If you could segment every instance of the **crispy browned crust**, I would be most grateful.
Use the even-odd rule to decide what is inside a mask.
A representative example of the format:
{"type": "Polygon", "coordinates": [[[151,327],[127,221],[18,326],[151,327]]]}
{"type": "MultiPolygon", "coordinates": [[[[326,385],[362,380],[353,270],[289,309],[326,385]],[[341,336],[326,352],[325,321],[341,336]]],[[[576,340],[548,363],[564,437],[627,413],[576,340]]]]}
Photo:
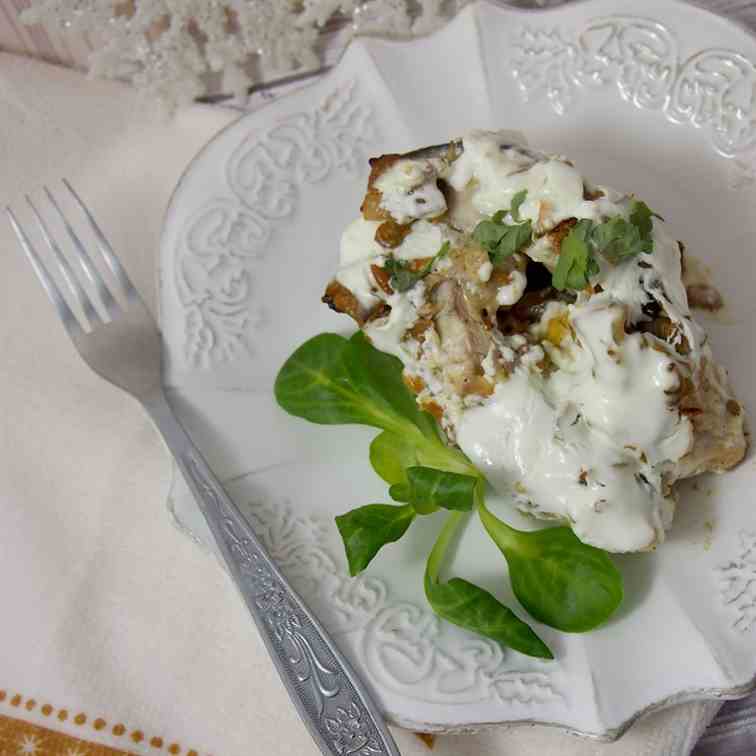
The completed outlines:
{"type": "Polygon", "coordinates": [[[333,310],[339,313],[347,314],[355,320],[359,326],[363,325],[365,321],[364,315],[358,301],[352,292],[335,279],[329,283],[321,300],[333,310]]]}
{"type": "Polygon", "coordinates": [[[418,403],[421,409],[432,415],[437,421],[441,422],[443,415],[443,410],[438,403],[432,400],[423,400],[418,403]]]}
{"type": "Polygon", "coordinates": [[[678,463],[674,472],[676,479],[692,476],[704,472],[724,472],[735,466],[744,458],[748,446],[744,430],[744,415],[741,405],[733,398],[726,371],[705,358],[701,366],[700,376],[693,395],[682,399],[687,407],[696,407],[699,411],[688,415],[693,425],[694,441],[692,448],[678,463]]]}
{"type": "Polygon", "coordinates": [[[558,255],[561,251],[561,245],[564,238],[568,235],[570,231],[577,223],[577,219],[573,218],[569,218],[562,221],[555,226],[547,235],[552,247],[558,255]]]}
{"type": "Polygon", "coordinates": [[[380,207],[381,198],[382,196],[379,190],[370,188],[367,192],[360,207],[361,212],[365,220],[374,220],[385,221],[391,218],[387,211],[380,207]]]}
{"type": "Polygon", "coordinates": [[[375,235],[375,241],[385,248],[392,249],[399,246],[412,229],[412,223],[400,224],[392,219],[383,222],[377,229],[375,235]]]}
{"type": "Polygon", "coordinates": [[[408,388],[416,395],[421,393],[425,388],[425,384],[423,380],[418,376],[412,376],[405,373],[402,377],[403,381],[408,388]]]}
{"type": "Polygon", "coordinates": [[[433,320],[425,318],[420,318],[415,323],[407,332],[408,338],[411,338],[421,343],[424,341],[426,331],[433,327],[433,320]]]}
{"type": "Polygon", "coordinates": [[[368,180],[368,189],[372,188],[376,180],[387,170],[404,157],[400,154],[390,153],[377,157],[369,158],[369,164],[371,168],[368,180]]]}
{"type": "Polygon", "coordinates": [[[376,283],[382,291],[383,290],[389,296],[394,293],[390,283],[390,275],[387,269],[374,264],[371,264],[370,269],[373,277],[376,283]]]}
{"type": "Polygon", "coordinates": [[[389,315],[391,311],[391,307],[385,302],[380,302],[372,308],[365,319],[365,324],[369,323],[389,315]]]}

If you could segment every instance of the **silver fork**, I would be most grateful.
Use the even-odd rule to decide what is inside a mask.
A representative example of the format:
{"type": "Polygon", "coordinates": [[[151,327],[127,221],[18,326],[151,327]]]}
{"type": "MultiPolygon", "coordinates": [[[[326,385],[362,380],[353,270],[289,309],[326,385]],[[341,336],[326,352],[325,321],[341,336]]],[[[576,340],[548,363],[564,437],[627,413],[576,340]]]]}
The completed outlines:
{"type": "Polygon", "coordinates": [[[158,328],[101,229],[74,189],[64,179],[64,183],[96,241],[96,247],[117,284],[113,287],[104,279],[52,192],[44,188],[50,207],[65,229],[69,246],[89,289],[96,291],[96,297],[90,296],[43,216],[27,196],[37,226],[68,290],[64,293],[53,278],[10,207],[5,211],[24,251],[82,358],[100,376],[135,397],[149,414],[179,466],[204,515],[230,573],[253,618],[291,698],[322,753],[331,756],[358,754],[401,756],[370,693],[317,620],[288,583],[174,415],[164,393],[161,380],[161,339],[158,328]],[[77,314],[66,299],[75,301],[82,313],[77,314]]]}

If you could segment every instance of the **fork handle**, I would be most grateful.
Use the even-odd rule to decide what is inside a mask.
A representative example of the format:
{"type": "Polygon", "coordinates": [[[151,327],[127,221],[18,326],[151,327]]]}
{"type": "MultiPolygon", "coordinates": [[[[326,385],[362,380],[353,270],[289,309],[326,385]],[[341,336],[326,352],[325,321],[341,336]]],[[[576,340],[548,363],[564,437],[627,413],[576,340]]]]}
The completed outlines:
{"type": "Polygon", "coordinates": [[[400,756],[398,749],[371,695],[318,621],[291,587],[176,418],[165,397],[161,396],[157,401],[144,404],[174,457],[206,520],[228,569],[250,612],[287,690],[301,717],[323,754],[330,756],[400,756]]]}

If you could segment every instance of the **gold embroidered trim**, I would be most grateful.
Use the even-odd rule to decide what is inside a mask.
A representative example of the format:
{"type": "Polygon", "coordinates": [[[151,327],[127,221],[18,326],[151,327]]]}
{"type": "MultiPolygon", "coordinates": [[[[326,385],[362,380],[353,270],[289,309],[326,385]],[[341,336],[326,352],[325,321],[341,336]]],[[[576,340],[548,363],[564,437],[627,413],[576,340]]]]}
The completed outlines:
{"type": "MultiPolygon", "coordinates": [[[[128,756],[128,751],[116,749],[56,731],[13,717],[0,714],[0,755],[11,754],[21,756],[128,756]]],[[[138,745],[147,737],[141,730],[128,728],[119,722],[111,726],[101,717],[91,719],[83,712],[73,713],[64,708],[57,708],[45,702],[38,709],[42,715],[61,722],[69,720],[79,727],[86,728],[87,722],[94,731],[103,731],[109,727],[112,735],[117,738],[123,737],[138,745]]],[[[20,715],[24,710],[31,712],[37,709],[39,703],[33,698],[28,698],[0,689],[0,703],[16,709],[20,715]]],[[[174,756],[199,756],[195,749],[184,750],[179,743],[165,741],[162,737],[153,736],[149,738],[149,746],[156,751],[164,751],[174,756]]]]}

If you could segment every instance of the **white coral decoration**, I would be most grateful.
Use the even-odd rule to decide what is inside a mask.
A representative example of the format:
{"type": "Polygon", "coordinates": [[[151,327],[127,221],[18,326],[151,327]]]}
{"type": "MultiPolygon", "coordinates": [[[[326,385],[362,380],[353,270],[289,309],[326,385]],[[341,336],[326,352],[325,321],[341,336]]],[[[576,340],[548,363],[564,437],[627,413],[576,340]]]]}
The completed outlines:
{"type": "Polygon", "coordinates": [[[158,99],[171,108],[214,90],[240,95],[257,82],[300,71],[316,69],[321,65],[322,31],[326,25],[340,28],[335,44],[342,46],[355,32],[404,36],[431,32],[461,8],[468,0],[36,0],[21,16],[25,24],[40,23],[88,36],[96,42],[90,58],[90,72],[97,76],[130,80],[152,100],[158,99]]]}

